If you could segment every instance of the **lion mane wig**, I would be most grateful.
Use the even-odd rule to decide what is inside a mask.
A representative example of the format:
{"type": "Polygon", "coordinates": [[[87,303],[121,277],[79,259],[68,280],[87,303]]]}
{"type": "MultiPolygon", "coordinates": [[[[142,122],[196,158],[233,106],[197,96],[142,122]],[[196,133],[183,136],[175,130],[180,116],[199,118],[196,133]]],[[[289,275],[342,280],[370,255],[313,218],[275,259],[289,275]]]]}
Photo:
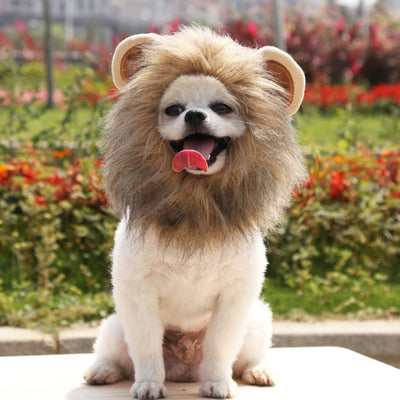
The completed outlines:
{"type": "Polygon", "coordinates": [[[122,94],[106,117],[103,142],[105,186],[110,203],[116,212],[126,217],[128,224],[143,233],[150,229],[158,235],[161,244],[168,245],[172,243],[185,251],[190,251],[227,240],[232,240],[257,228],[265,235],[277,224],[283,211],[290,202],[294,189],[305,180],[306,172],[291,118],[301,104],[304,90],[304,75],[292,58],[279,50],[271,47],[256,49],[244,47],[227,36],[217,34],[204,27],[189,27],[171,35],[164,36],[153,34],[134,35],[121,42],[114,55],[112,69],[114,82],[122,94]],[[194,175],[184,171],[177,174],[171,166],[174,155],[169,144],[160,137],[157,124],[160,100],[169,85],[182,75],[200,75],[211,76],[219,80],[236,99],[246,128],[245,134],[230,143],[224,169],[212,175],[194,175]]]}

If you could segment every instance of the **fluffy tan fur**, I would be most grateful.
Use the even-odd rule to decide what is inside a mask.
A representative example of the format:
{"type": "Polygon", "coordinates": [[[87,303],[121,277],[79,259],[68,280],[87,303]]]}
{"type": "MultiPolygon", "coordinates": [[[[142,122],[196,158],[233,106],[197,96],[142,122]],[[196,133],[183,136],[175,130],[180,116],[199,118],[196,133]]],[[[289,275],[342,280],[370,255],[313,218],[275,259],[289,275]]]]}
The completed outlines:
{"type": "Polygon", "coordinates": [[[284,208],[289,204],[294,187],[304,180],[306,174],[302,157],[290,119],[283,110],[287,106],[283,92],[266,70],[264,61],[260,54],[253,49],[243,47],[228,37],[220,36],[204,28],[187,28],[171,36],[163,37],[143,49],[140,69],[126,86],[121,97],[106,118],[104,142],[106,192],[114,209],[129,217],[129,223],[143,230],[154,229],[159,235],[161,244],[167,245],[172,242],[187,252],[201,248],[207,244],[231,240],[257,226],[265,233],[276,225],[284,208]],[[157,113],[160,99],[167,87],[180,75],[208,74],[222,82],[237,100],[247,128],[245,135],[230,143],[227,161],[223,169],[214,175],[196,176],[186,172],[176,173],[171,166],[174,155],[168,143],[162,141],[157,129],[157,113]]]}

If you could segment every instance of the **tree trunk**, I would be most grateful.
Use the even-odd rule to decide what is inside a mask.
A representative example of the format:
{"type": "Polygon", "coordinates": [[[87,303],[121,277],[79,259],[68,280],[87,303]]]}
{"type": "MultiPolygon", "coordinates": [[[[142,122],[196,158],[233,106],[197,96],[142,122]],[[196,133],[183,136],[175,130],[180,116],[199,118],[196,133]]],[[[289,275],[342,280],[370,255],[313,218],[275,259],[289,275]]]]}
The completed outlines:
{"type": "Polygon", "coordinates": [[[273,0],[274,8],[275,30],[275,41],[276,41],[275,45],[279,48],[284,51],[286,51],[286,46],[284,34],[284,20],[281,0],[273,0]]]}
{"type": "Polygon", "coordinates": [[[52,46],[51,23],[51,15],[50,0],[42,0],[44,14],[45,28],[45,35],[44,39],[45,47],[45,57],[46,73],[47,95],[47,107],[53,107],[53,75],[52,52],[52,46]]]}

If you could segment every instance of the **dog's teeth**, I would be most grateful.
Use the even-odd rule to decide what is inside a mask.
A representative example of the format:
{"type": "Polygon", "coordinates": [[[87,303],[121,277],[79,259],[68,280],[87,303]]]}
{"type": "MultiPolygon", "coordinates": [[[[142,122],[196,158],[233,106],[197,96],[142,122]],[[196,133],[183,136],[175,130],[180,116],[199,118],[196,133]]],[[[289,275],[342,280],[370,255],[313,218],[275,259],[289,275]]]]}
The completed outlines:
{"type": "Polygon", "coordinates": [[[209,161],[211,157],[211,153],[207,158],[207,161],[209,161]]]}

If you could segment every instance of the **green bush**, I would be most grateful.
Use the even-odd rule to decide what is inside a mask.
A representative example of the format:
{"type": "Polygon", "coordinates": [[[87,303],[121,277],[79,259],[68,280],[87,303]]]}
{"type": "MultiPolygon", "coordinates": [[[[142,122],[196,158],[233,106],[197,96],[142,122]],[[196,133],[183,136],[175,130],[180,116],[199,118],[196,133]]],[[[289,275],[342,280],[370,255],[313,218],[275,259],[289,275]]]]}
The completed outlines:
{"type": "Polygon", "coordinates": [[[400,188],[399,181],[400,151],[382,152],[376,155],[368,149],[362,148],[356,154],[345,156],[317,157],[310,161],[311,167],[310,182],[295,197],[295,203],[288,213],[277,234],[270,237],[267,243],[270,263],[269,274],[280,281],[284,285],[302,293],[310,292],[327,301],[332,294],[346,293],[361,305],[373,286],[383,286],[388,283],[400,282],[400,188]]]}
{"type": "Polygon", "coordinates": [[[75,158],[70,150],[55,150],[50,153],[29,148],[26,158],[12,160],[6,164],[0,164],[0,254],[0,278],[4,288],[12,288],[14,284],[29,281],[51,292],[56,291],[61,284],[68,282],[83,291],[95,291],[108,285],[108,257],[112,244],[112,236],[116,223],[107,205],[105,196],[102,191],[101,181],[93,157],[85,156],[75,158]]]}
{"type": "MultiPolygon", "coordinates": [[[[49,330],[78,321],[86,321],[100,318],[113,309],[110,297],[109,255],[117,222],[108,207],[99,172],[102,163],[91,156],[68,149],[43,150],[28,146],[17,151],[18,155],[4,160],[0,164],[0,282],[4,291],[0,298],[0,324],[35,326],[49,330]],[[100,302],[105,302],[102,314],[100,302]]],[[[278,287],[289,289],[298,296],[304,295],[318,300],[320,307],[343,312],[360,310],[371,301],[371,292],[375,297],[388,291],[390,286],[400,285],[400,187],[399,182],[400,150],[375,153],[368,148],[359,147],[356,152],[344,156],[328,154],[308,157],[310,180],[294,197],[293,205],[288,211],[277,232],[267,239],[268,256],[270,263],[268,275],[278,287]]],[[[396,307],[392,297],[388,296],[384,308],[396,307]]]]}

